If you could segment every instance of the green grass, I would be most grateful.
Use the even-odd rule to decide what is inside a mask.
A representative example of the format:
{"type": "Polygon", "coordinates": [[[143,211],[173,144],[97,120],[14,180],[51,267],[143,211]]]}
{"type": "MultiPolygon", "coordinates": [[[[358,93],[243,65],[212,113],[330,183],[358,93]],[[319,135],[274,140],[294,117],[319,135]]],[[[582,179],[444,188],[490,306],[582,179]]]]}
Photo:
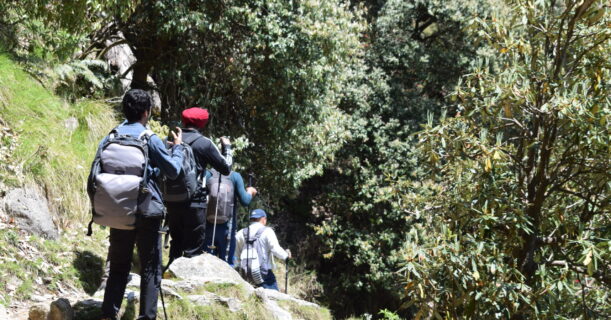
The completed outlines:
{"type": "Polygon", "coordinates": [[[213,320],[235,320],[239,319],[246,320],[260,320],[273,319],[273,317],[265,307],[259,298],[254,295],[246,300],[242,300],[242,309],[233,313],[224,305],[220,303],[216,303],[206,306],[199,306],[185,299],[181,300],[171,299],[171,303],[167,304],[168,310],[168,318],[173,319],[213,320]]]}
{"type": "Polygon", "coordinates": [[[111,107],[100,102],[84,100],[71,104],[56,96],[25,72],[6,54],[0,53],[0,118],[16,133],[17,147],[10,160],[14,164],[21,167],[25,176],[24,182],[7,177],[4,182],[14,186],[29,183],[40,185],[45,192],[53,211],[58,214],[60,224],[65,227],[76,223],[81,224],[87,220],[89,206],[85,191],[85,183],[89,167],[99,140],[117,123],[111,107]],[[65,120],[73,117],[78,120],[79,126],[73,133],[65,127],[65,120]]]}
{"type": "Polygon", "coordinates": [[[223,297],[231,297],[239,299],[241,302],[247,299],[248,295],[245,289],[240,285],[229,283],[206,283],[203,287],[196,290],[194,294],[200,294],[204,292],[211,292],[223,297]]]}
{"type": "Polygon", "coordinates": [[[58,241],[46,240],[32,235],[28,236],[10,228],[8,229],[0,229],[0,245],[3,249],[3,253],[0,257],[0,303],[7,304],[13,301],[26,301],[35,293],[42,294],[52,292],[58,289],[58,284],[65,288],[73,286],[91,294],[99,285],[103,270],[103,263],[106,253],[108,232],[100,231],[94,232],[93,237],[85,237],[84,232],[63,235],[58,241]],[[10,284],[17,287],[13,290],[7,290],[10,284]]]}
{"type": "Polygon", "coordinates": [[[299,319],[316,320],[330,320],[333,318],[328,310],[323,308],[319,308],[311,306],[306,306],[300,305],[293,301],[278,301],[279,306],[288,311],[295,317],[299,319]]]}

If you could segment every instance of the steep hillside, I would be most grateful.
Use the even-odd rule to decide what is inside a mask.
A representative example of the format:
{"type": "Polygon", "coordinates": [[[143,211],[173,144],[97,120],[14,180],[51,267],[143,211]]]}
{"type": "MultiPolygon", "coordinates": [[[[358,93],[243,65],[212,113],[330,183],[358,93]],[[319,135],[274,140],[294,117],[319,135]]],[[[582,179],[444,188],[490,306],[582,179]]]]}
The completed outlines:
{"type": "MultiPolygon", "coordinates": [[[[51,202],[51,208],[56,215],[61,226],[67,226],[85,221],[87,202],[83,189],[88,167],[98,141],[116,122],[112,109],[107,105],[96,101],[84,100],[71,104],[55,96],[36,80],[26,73],[5,54],[0,54],[0,118],[12,135],[2,137],[2,146],[15,146],[7,160],[14,170],[0,172],[3,183],[12,186],[33,183],[40,186],[45,192],[47,197],[51,202]]],[[[9,166],[5,162],[3,169],[9,166]]]]}
{"type": "MultiPolygon", "coordinates": [[[[96,289],[101,276],[94,266],[101,268],[106,244],[104,232],[99,232],[92,238],[84,237],[82,226],[87,216],[88,201],[84,192],[84,182],[96,143],[112,126],[115,121],[112,109],[100,102],[86,100],[71,104],[55,96],[5,54],[0,54],[0,113],[1,137],[0,157],[2,161],[0,168],[0,245],[3,249],[0,260],[0,304],[19,310],[33,301],[46,299],[55,294],[76,295],[96,289]],[[43,195],[41,207],[48,207],[59,236],[56,240],[46,239],[42,236],[26,232],[16,225],[16,218],[4,212],[9,210],[10,205],[1,200],[16,190],[26,190],[30,193],[43,195]],[[43,202],[48,198],[48,206],[43,202]]],[[[26,207],[25,211],[35,209],[26,207]]]]}

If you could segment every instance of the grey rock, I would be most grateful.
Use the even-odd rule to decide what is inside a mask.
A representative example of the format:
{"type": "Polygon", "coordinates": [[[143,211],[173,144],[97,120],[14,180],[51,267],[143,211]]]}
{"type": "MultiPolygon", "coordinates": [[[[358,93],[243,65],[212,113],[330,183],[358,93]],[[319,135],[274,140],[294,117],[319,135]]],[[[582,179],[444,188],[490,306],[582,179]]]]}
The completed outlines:
{"type": "Polygon", "coordinates": [[[237,300],[239,299],[222,297],[217,297],[217,301],[221,302],[223,304],[232,312],[236,312],[240,310],[242,305],[241,301],[237,300]]]}
{"type": "Polygon", "coordinates": [[[320,308],[318,304],[295,298],[287,294],[274,290],[262,288],[258,288],[255,290],[255,294],[260,297],[264,295],[271,300],[278,301],[291,301],[303,306],[306,306],[320,308]]]}
{"type": "Polygon", "coordinates": [[[5,305],[0,304],[0,320],[9,320],[9,316],[8,312],[4,306],[5,305]]]}
{"type": "Polygon", "coordinates": [[[140,287],[141,279],[140,275],[134,273],[130,273],[129,277],[129,281],[127,285],[127,287],[133,287],[138,288],[140,287]]]}
{"type": "Polygon", "coordinates": [[[39,305],[35,305],[30,308],[28,315],[28,319],[31,320],[46,320],[47,314],[47,310],[45,306],[39,305]]]}
{"type": "Polygon", "coordinates": [[[78,128],[79,124],[78,119],[74,117],[67,118],[69,119],[64,120],[64,126],[68,131],[72,133],[73,132],[78,128]]]}
{"type": "Polygon", "coordinates": [[[229,283],[243,286],[249,295],[253,293],[254,289],[250,284],[242,279],[238,272],[233,269],[224,261],[216,257],[206,253],[192,258],[188,258],[182,257],[176,260],[171,264],[169,269],[174,276],[183,280],[190,280],[201,284],[210,282],[219,283],[229,283]]]}
{"type": "Polygon", "coordinates": [[[232,312],[236,312],[240,310],[242,306],[242,302],[237,299],[233,298],[222,297],[210,292],[206,292],[201,295],[193,295],[187,296],[188,300],[197,305],[203,306],[207,306],[214,303],[220,303],[226,307],[232,312]]]}
{"type": "Polygon", "coordinates": [[[33,294],[31,295],[30,296],[30,300],[34,302],[43,302],[48,301],[49,297],[47,297],[39,295],[33,294]]]}
{"type": "Polygon", "coordinates": [[[101,319],[102,315],[101,306],[102,308],[102,301],[91,299],[80,301],[73,306],[74,312],[74,320],[96,320],[101,319]]]}
{"type": "Polygon", "coordinates": [[[13,217],[17,226],[21,229],[48,239],[57,239],[59,235],[57,228],[54,224],[51,215],[49,211],[47,199],[34,187],[13,189],[9,191],[3,201],[3,206],[7,214],[13,217]]]}
{"type": "Polygon", "coordinates": [[[188,292],[193,292],[198,285],[198,283],[196,282],[191,280],[175,281],[167,279],[162,279],[162,287],[170,288],[170,289],[188,292]]]}
{"type": "Polygon", "coordinates": [[[172,289],[167,287],[164,287],[162,283],[162,291],[165,297],[172,297],[178,299],[178,300],[182,300],[183,299],[182,296],[172,289]]]}
{"type": "Polygon", "coordinates": [[[120,312],[121,316],[120,317],[121,320],[135,320],[138,314],[137,302],[138,302],[139,297],[133,292],[131,292],[127,297],[127,303],[123,303],[122,309],[120,312]]]}
{"type": "Polygon", "coordinates": [[[272,300],[268,295],[268,291],[264,289],[259,290],[263,288],[258,288],[254,293],[261,299],[264,304],[265,308],[273,315],[274,319],[279,320],[291,320],[293,319],[290,313],[279,306],[276,301],[272,300]]]}
{"type": "Polygon", "coordinates": [[[216,302],[216,299],[214,294],[206,292],[205,294],[201,295],[193,295],[187,296],[187,299],[193,303],[200,306],[207,306],[211,304],[216,302]]]}
{"type": "Polygon", "coordinates": [[[61,298],[51,303],[50,312],[48,316],[47,320],[74,320],[74,312],[70,304],[69,299],[61,298]]]}

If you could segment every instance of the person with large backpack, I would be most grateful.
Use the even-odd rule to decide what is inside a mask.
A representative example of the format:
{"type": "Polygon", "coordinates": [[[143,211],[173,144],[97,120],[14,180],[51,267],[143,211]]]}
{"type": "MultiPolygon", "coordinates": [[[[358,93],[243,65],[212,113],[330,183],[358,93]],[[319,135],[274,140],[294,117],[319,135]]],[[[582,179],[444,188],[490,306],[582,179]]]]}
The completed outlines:
{"type": "Polygon", "coordinates": [[[267,227],[267,216],[265,211],[261,209],[251,211],[250,218],[251,223],[249,227],[240,230],[237,234],[237,246],[239,269],[240,274],[248,281],[258,287],[269,289],[279,290],[276,278],[272,270],[275,268],[273,257],[283,260],[291,259],[291,252],[280,247],[278,240],[275,233],[271,228],[267,227]]]}
{"type": "Polygon", "coordinates": [[[173,260],[182,256],[187,257],[194,257],[206,251],[205,238],[207,195],[207,191],[205,187],[205,170],[209,165],[224,174],[229,174],[231,169],[232,161],[231,145],[229,139],[221,137],[222,153],[210,139],[202,135],[199,131],[205,128],[209,118],[209,112],[205,109],[195,107],[187,109],[182,112],[183,136],[183,142],[190,148],[196,168],[197,186],[193,194],[185,195],[178,191],[171,195],[170,189],[181,190],[181,188],[168,188],[170,182],[166,181],[166,203],[168,210],[168,219],[171,238],[170,251],[170,264],[173,260]]]}
{"type": "MultiPolygon", "coordinates": [[[[137,246],[141,269],[139,319],[156,319],[158,293],[161,283],[162,256],[160,231],[165,213],[161,193],[155,181],[160,173],[170,178],[176,178],[180,173],[183,156],[181,143],[182,137],[181,130],[177,127],[177,133],[171,132],[174,138],[173,153],[169,154],[162,140],[145,127],[151,114],[152,98],[145,90],[132,89],[125,94],[122,101],[122,109],[126,120],[101,141],[91,168],[87,186],[87,190],[92,204],[93,222],[110,227],[109,252],[110,269],[105,289],[102,311],[104,319],[116,319],[120,309],[131,268],[134,245],[137,246]]],[[[91,235],[91,222],[88,234],[91,235]]]]}
{"type": "Polygon", "coordinates": [[[206,172],[206,183],[209,194],[207,213],[205,240],[207,251],[232,265],[235,248],[235,244],[230,245],[230,250],[232,246],[234,250],[227,253],[227,240],[229,236],[231,242],[235,242],[235,238],[237,219],[237,210],[238,208],[236,204],[238,200],[244,207],[248,206],[257,192],[255,188],[251,186],[245,188],[243,179],[240,173],[233,171],[228,175],[222,175],[217,171],[213,169],[206,172]]]}

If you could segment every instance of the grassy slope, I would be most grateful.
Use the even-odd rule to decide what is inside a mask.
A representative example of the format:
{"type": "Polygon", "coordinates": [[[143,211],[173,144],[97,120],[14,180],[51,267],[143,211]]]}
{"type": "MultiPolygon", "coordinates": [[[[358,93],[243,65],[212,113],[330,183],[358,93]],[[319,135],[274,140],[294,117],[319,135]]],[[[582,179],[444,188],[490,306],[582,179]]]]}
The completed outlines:
{"type": "MultiPolygon", "coordinates": [[[[3,249],[0,255],[0,303],[9,305],[13,302],[29,300],[32,294],[42,295],[60,290],[92,292],[99,284],[106,247],[105,232],[98,232],[91,238],[85,237],[81,227],[88,217],[88,203],[84,189],[84,182],[97,142],[115,122],[114,115],[108,106],[98,102],[86,101],[70,104],[55,96],[25,72],[5,54],[0,53],[0,117],[15,135],[16,148],[8,160],[21,169],[23,177],[4,172],[2,184],[16,186],[29,183],[39,184],[49,198],[52,211],[57,215],[57,220],[64,230],[69,226],[73,226],[75,231],[63,231],[59,241],[46,240],[25,234],[9,225],[0,226],[0,245],[3,249]],[[72,117],[78,119],[79,127],[71,133],[64,125],[65,120],[72,117]]],[[[9,140],[1,143],[9,145],[9,140]]]]}
{"type": "Polygon", "coordinates": [[[93,101],[81,101],[75,104],[70,104],[55,96],[26,73],[5,54],[0,54],[0,116],[17,134],[17,147],[11,159],[17,165],[23,168],[26,182],[8,178],[3,182],[14,185],[34,182],[42,187],[46,192],[52,208],[58,216],[60,224],[65,227],[74,223],[83,223],[88,217],[88,202],[84,190],[87,171],[98,141],[117,122],[109,106],[93,101]],[[77,118],[79,125],[73,133],[66,129],[65,121],[70,118],[77,118]]]}

